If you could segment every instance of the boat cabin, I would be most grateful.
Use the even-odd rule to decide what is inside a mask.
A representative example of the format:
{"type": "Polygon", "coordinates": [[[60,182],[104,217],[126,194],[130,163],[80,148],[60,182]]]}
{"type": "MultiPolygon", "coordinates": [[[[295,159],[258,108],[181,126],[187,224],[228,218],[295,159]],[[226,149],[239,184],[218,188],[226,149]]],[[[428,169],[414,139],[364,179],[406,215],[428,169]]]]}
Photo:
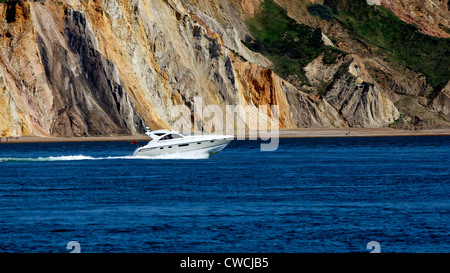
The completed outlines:
{"type": "Polygon", "coordinates": [[[166,129],[161,129],[163,130],[149,131],[145,133],[152,138],[154,140],[162,141],[165,140],[177,139],[182,138],[187,135],[180,132],[178,132],[170,131],[166,129]]]}
{"type": "Polygon", "coordinates": [[[163,140],[168,140],[180,138],[184,138],[183,137],[181,134],[175,133],[170,133],[165,135],[159,139],[160,141],[163,140]]]}

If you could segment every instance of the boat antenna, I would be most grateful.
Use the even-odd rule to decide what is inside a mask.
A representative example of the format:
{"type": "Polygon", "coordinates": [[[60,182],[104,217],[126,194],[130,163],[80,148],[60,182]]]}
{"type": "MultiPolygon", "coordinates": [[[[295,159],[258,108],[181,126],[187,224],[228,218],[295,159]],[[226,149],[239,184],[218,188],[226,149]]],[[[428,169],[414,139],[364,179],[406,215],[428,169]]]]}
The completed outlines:
{"type": "Polygon", "coordinates": [[[150,133],[152,131],[149,127],[145,125],[144,121],[142,121],[142,126],[144,130],[145,134],[149,135],[147,134],[150,133]]]}

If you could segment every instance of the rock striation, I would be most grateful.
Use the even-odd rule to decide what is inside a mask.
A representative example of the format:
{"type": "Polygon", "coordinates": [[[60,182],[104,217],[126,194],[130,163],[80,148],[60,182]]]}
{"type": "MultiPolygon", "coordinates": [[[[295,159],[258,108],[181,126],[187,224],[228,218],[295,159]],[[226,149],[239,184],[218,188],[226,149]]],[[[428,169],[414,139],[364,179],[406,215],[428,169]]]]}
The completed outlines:
{"type": "Polygon", "coordinates": [[[329,65],[324,64],[321,56],[305,67],[306,74],[310,82],[318,88],[322,90],[322,94],[325,100],[329,102],[348,123],[351,127],[382,127],[387,126],[393,122],[399,117],[399,111],[394,105],[386,96],[382,88],[372,78],[368,72],[362,60],[356,55],[346,55],[333,64],[329,65]]]}
{"type": "Polygon", "coordinates": [[[401,19],[408,23],[417,25],[423,33],[438,37],[450,38],[450,7],[448,1],[436,0],[418,1],[420,0],[379,0],[377,4],[381,5],[389,9],[401,19]]]}
{"type": "MultiPolygon", "coordinates": [[[[394,81],[398,71],[388,72],[375,69],[381,62],[368,66],[374,55],[370,52],[363,56],[354,52],[341,58],[332,64],[325,63],[322,55],[303,68],[312,86],[306,87],[294,85],[273,72],[271,60],[248,49],[243,42],[251,35],[245,23],[246,17],[256,14],[262,1],[150,0],[69,0],[49,0],[44,2],[14,1],[0,4],[0,112],[0,136],[36,135],[43,136],[80,136],[134,134],[140,133],[142,121],[153,129],[172,127],[176,121],[171,109],[182,104],[193,112],[196,98],[201,97],[204,106],[216,104],[225,111],[227,105],[244,106],[247,112],[259,113],[260,105],[277,105],[280,112],[276,115],[271,111],[264,113],[271,124],[279,123],[280,128],[321,127],[385,127],[399,118],[400,114],[393,101],[400,99],[394,89],[417,94],[428,88],[417,83],[413,92],[407,83],[394,81]],[[378,81],[376,77],[385,77],[385,81],[378,81]]],[[[448,116],[448,92],[435,102],[433,110],[448,116]]],[[[332,46],[333,31],[339,31],[324,24],[323,38],[332,46]]],[[[246,129],[258,129],[258,122],[250,122],[246,129]]],[[[202,128],[197,124],[193,124],[196,130],[202,128]]]]}

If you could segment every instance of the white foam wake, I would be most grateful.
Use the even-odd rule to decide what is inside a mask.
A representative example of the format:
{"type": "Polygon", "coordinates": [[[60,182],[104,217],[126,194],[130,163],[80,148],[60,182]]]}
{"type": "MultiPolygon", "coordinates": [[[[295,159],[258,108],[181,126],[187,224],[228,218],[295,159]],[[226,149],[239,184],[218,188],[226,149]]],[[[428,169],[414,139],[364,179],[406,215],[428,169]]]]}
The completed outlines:
{"type": "Polygon", "coordinates": [[[0,162],[10,162],[33,161],[71,161],[94,160],[98,160],[125,159],[136,160],[143,159],[147,160],[164,159],[205,159],[209,158],[209,154],[187,153],[176,153],[172,154],[167,154],[155,156],[118,156],[100,157],[96,157],[81,155],[56,156],[45,157],[31,158],[0,158],[0,162]]]}
{"type": "Polygon", "coordinates": [[[11,162],[32,161],[64,161],[85,160],[92,160],[101,159],[88,156],[80,155],[71,155],[69,156],[64,156],[52,157],[54,156],[48,157],[28,158],[11,158],[13,157],[5,158],[0,158],[0,162],[11,162]]]}
{"type": "Polygon", "coordinates": [[[92,160],[101,159],[99,158],[95,158],[90,156],[78,155],[70,155],[68,156],[49,157],[39,157],[38,160],[41,161],[65,161],[82,160],[92,160]]]}

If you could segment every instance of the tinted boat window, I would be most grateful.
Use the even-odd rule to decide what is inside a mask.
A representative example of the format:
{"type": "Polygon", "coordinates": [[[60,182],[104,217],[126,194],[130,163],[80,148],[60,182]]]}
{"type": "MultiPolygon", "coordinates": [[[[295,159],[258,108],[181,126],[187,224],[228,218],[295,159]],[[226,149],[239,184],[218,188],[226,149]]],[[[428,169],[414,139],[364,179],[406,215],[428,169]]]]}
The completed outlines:
{"type": "Polygon", "coordinates": [[[161,140],[168,140],[173,139],[182,138],[182,136],[178,134],[169,134],[165,136],[160,139],[161,140]]]}

